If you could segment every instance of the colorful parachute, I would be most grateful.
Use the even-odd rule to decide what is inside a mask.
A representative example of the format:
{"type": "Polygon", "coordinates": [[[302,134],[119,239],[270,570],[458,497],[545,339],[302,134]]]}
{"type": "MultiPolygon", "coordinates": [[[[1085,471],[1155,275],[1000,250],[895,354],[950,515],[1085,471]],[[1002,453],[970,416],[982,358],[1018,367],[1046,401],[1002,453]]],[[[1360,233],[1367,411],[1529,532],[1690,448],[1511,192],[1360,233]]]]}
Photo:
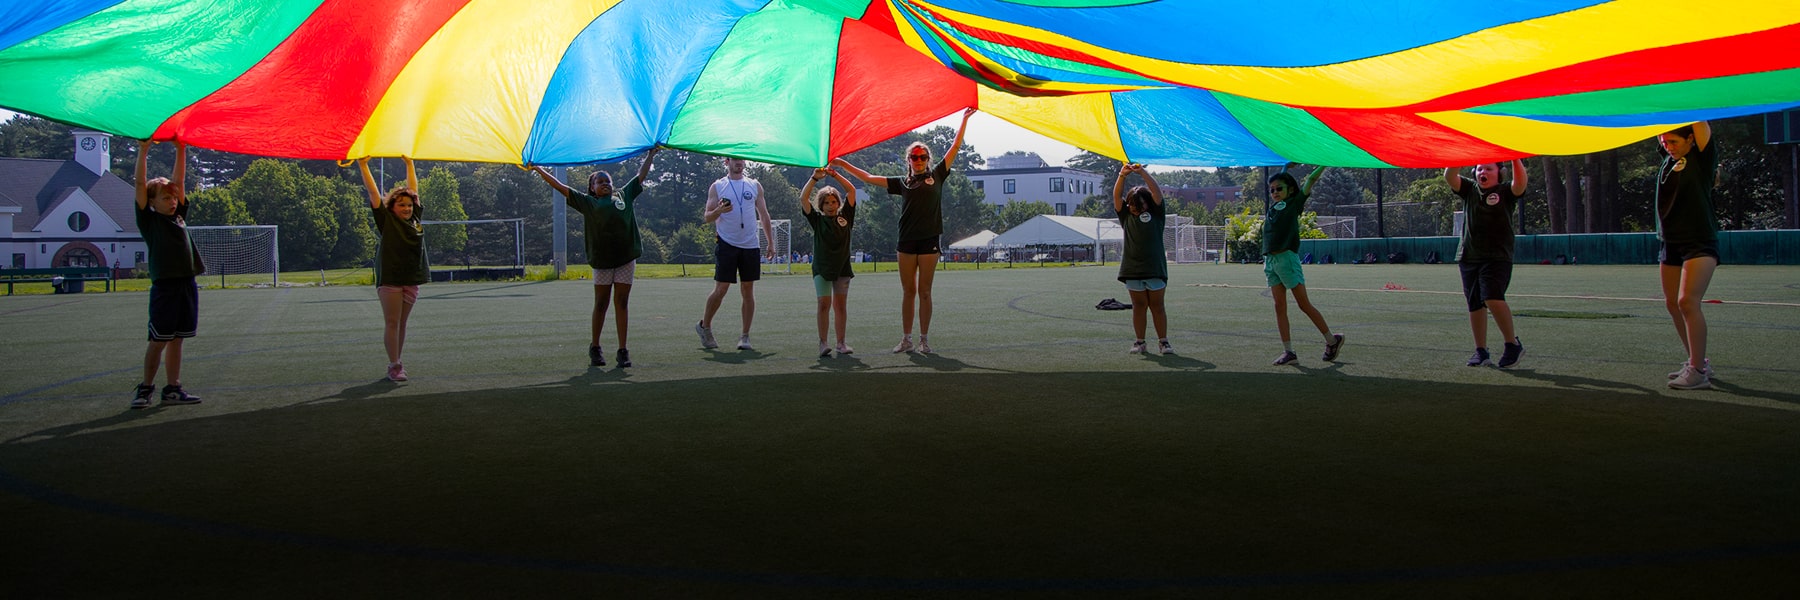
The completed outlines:
{"type": "Polygon", "coordinates": [[[1186,0],[270,0],[13,0],[0,19],[0,106],[134,138],[180,139],[199,146],[261,155],[333,159],[373,155],[533,164],[578,164],[623,159],[655,144],[778,163],[818,165],[968,106],[1116,159],[1171,165],[1263,165],[1294,161],[1342,166],[1444,166],[1538,154],[1572,154],[1615,147],[1693,120],[1752,114],[1800,104],[1800,3],[1793,0],[1550,0],[1483,2],[1293,0],[1276,4],[1186,0]]]}

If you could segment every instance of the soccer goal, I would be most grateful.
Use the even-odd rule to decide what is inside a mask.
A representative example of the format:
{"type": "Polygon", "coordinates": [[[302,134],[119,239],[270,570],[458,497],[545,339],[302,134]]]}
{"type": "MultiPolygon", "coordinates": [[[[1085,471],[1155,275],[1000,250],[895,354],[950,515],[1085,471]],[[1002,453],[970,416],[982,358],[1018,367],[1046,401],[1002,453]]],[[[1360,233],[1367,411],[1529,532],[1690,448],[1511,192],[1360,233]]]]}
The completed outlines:
{"type": "MultiPolygon", "coordinates": [[[[794,255],[791,243],[792,233],[792,221],[788,219],[771,219],[771,230],[775,238],[773,245],[775,259],[771,262],[766,260],[762,265],[762,273],[792,273],[792,264],[794,260],[794,255]]],[[[759,228],[757,233],[759,240],[760,247],[765,248],[771,247],[771,241],[767,239],[759,228]]]]}
{"type": "Polygon", "coordinates": [[[267,286],[279,286],[278,225],[232,225],[227,226],[187,226],[188,235],[200,252],[205,271],[201,276],[218,276],[221,287],[233,286],[262,287],[264,278],[254,276],[267,274],[267,286]]]}
{"type": "Polygon", "coordinates": [[[428,262],[433,268],[432,281],[513,279],[524,277],[523,245],[523,218],[499,219],[424,221],[424,244],[428,262]]]}
{"type": "Polygon", "coordinates": [[[1179,224],[1172,223],[1165,228],[1165,250],[1171,262],[1182,263],[1219,262],[1225,248],[1224,231],[1223,226],[1209,226],[1193,225],[1191,219],[1187,219],[1179,224]]]}

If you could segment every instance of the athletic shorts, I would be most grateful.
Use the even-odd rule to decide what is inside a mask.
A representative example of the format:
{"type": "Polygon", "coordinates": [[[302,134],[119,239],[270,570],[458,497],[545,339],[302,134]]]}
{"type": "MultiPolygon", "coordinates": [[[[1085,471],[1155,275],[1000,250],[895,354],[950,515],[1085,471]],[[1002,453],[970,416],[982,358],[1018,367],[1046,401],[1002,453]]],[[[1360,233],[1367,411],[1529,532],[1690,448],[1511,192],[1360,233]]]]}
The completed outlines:
{"type": "Polygon", "coordinates": [[[1717,241],[1674,243],[1665,242],[1660,246],[1658,259],[1661,264],[1669,266],[1680,267],[1688,260],[1705,256],[1711,256],[1717,263],[1720,256],[1717,241]]]}
{"type": "Polygon", "coordinates": [[[1167,285],[1166,280],[1158,278],[1152,278],[1148,279],[1134,279],[1124,280],[1125,285],[1129,291],[1159,291],[1165,289],[1167,285]]]}
{"type": "Polygon", "coordinates": [[[899,241],[896,246],[896,251],[899,253],[921,255],[932,255],[940,253],[940,236],[934,236],[927,239],[899,241]]]}
{"type": "Polygon", "coordinates": [[[191,338],[197,334],[198,288],[195,278],[166,278],[152,281],[150,293],[148,340],[154,342],[164,342],[180,338],[191,338]]]}
{"type": "Polygon", "coordinates": [[[715,259],[715,281],[726,283],[751,282],[760,280],[761,248],[744,249],[736,247],[716,238],[715,259]]]}
{"type": "Polygon", "coordinates": [[[1294,289],[1304,284],[1304,278],[1298,254],[1293,251],[1285,251],[1264,256],[1265,275],[1269,287],[1283,286],[1288,289],[1294,289]]]}
{"type": "Polygon", "coordinates": [[[388,285],[378,286],[378,297],[384,298],[390,295],[398,294],[402,301],[407,304],[416,304],[419,292],[419,286],[415,285],[401,286],[388,285]]]}
{"type": "Polygon", "coordinates": [[[1459,263],[1465,299],[1470,313],[1486,308],[1486,301],[1505,301],[1505,294],[1509,286],[1514,263],[1497,261],[1484,261],[1475,263],[1459,263]]]}
{"type": "Polygon", "coordinates": [[[600,286],[618,284],[629,285],[633,283],[635,271],[635,259],[623,265],[609,269],[593,269],[593,285],[600,286]]]}
{"type": "Polygon", "coordinates": [[[833,280],[826,280],[820,275],[814,275],[813,280],[816,296],[822,298],[832,296],[834,293],[841,294],[847,293],[849,282],[849,278],[840,278],[833,280]]]}

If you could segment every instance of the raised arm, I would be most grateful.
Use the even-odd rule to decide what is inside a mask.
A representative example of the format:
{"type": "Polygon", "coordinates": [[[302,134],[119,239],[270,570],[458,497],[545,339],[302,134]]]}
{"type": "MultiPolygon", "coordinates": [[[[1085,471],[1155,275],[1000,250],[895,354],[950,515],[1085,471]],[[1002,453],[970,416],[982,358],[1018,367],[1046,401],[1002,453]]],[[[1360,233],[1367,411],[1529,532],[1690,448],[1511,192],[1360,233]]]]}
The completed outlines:
{"type": "Polygon", "coordinates": [[[1694,141],[1696,150],[1705,150],[1710,144],[1711,131],[1709,122],[1705,121],[1700,121],[1693,124],[1695,136],[1694,141]]]}
{"type": "Polygon", "coordinates": [[[138,209],[144,209],[148,204],[147,181],[147,155],[156,142],[151,140],[139,140],[137,147],[138,149],[137,166],[135,180],[135,204],[138,209]]]}
{"type": "Polygon", "coordinates": [[[529,169],[544,181],[567,198],[571,195],[572,191],[565,183],[559,180],[547,169],[541,166],[533,166],[529,169]]]}
{"type": "Polygon", "coordinates": [[[846,206],[856,206],[857,188],[847,177],[835,170],[826,169],[844,188],[844,202],[846,206]]]}
{"type": "Polygon", "coordinates": [[[1153,177],[1142,164],[1138,164],[1135,169],[1142,177],[1145,182],[1145,186],[1151,195],[1153,204],[1160,207],[1163,203],[1163,197],[1160,191],[1160,187],[1153,177]]]}
{"type": "Polygon", "coordinates": [[[372,208],[378,209],[382,208],[383,202],[383,196],[368,166],[368,157],[363,157],[356,160],[360,171],[370,203],[372,208]]]}
{"type": "Polygon", "coordinates": [[[176,155],[176,161],[174,166],[171,184],[174,195],[178,204],[187,204],[185,180],[187,157],[187,145],[183,142],[175,141],[176,155]]]}
{"type": "Polygon", "coordinates": [[[1448,167],[1444,169],[1444,180],[1453,193],[1460,193],[1462,179],[1461,174],[1460,167],[1448,167]]]}
{"type": "Polygon", "coordinates": [[[422,199],[419,193],[420,186],[419,186],[413,161],[410,157],[402,156],[406,168],[407,182],[408,189],[413,193],[415,206],[422,204],[422,199]]]}
{"type": "Polygon", "coordinates": [[[813,195],[815,188],[824,175],[827,169],[821,168],[817,168],[809,178],[807,183],[802,189],[799,195],[799,203],[802,214],[810,214],[813,210],[810,201],[813,195]]]}
{"type": "Polygon", "coordinates": [[[1511,188],[1512,192],[1515,197],[1523,196],[1528,186],[1529,180],[1528,172],[1524,164],[1521,159],[1516,158],[1511,161],[1512,169],[1512,177],[1511,188]]]}
{"type": "Polygon", "coordinates": [[[885,188],[887,184],[887,178],[873,175],[849,163],[845,160],[841,158],[835,158],[830,161],[831,165],[839,167],[853,176],[871,185],[885,188]]]}
{"type": "Polygon", "coordinates": [[[975,107],[965,108],[962,121],[957,133],[950,147],[944,154],[944,164],[948,167],[952,167],[962,145],[969,119],[976,111],[975,107]]]}
{"type": "Polygon", "coordinates": [[[637,180],[641,182],[645,179],[650,171],[654,157],[661,148],[661,146],[654,146],[646,152],[637,174],[637,180]]]}
{"type": "Polygon", "coordinates": [[[1113,206],[1115,213],[1122,213],[1124,208],[1123,193],[1126,178],[1132,170],[1132,164],[1128,163],[1122,165],[1114,184],[1111,195],[1113,206]]]}
{"type": "Polygon", "coordinates": [[[1323,166],[1316,166],[1308,175],[1303,182],[1300,190],[1301,194],[1310,196],[1313,186],[1327,168],[1323,166]]]}

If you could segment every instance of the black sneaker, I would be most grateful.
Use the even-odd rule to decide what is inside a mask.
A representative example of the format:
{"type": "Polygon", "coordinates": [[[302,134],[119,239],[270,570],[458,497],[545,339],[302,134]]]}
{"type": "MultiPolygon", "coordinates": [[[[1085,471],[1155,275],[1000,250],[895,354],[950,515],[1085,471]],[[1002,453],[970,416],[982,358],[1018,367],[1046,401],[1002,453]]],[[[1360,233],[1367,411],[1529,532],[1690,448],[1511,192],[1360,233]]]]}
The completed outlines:
{"type": "Polygon", "coordinates": [[[142,409],[149,408],[152,404],[151,396],[156,392],[156,386],[147,384],[139,384],[136,388],[134,397],[130,404],[130,409],[142,409]]]}
{"type": "Polygon", "coordinates": [[[1332,334],[1333,341],[1326,345],[1322,360],[1326,362],[1331,362],[1335,360],[1345,340],[1343,334],[1332,334]]]}
{"type": "Polygon", "coordinates": [[[1509,368],[1515,366],[1519,361],[1522,356],[1524,349],[1521,341],[1516,336],[1514,342],[1506,342],[1502,357],[1498,363],[1498,368],[1509,368]]]}
{"type": "Polygon", "coordinates": [[[178,405],[197,404],[202,402],[200,397],[190,395],[183,390],[180,386],[164,386],[161,392],[161,405],[178,405]]]}
{"type": "Polygon", "coordinates": [[[629,355],[629,351],[624,348],[619,348],[616,353],[616,359],[617,367],[623,368],[632,366],[629,355]]]}
{"type": "Polygon", "coordinates": [[[1468,358],[1467,366],[1472,367],[1478,367],[1490,363],[1490,352],[1485,348],[1477,348],[1474,353],[1468,358]]]}
{"type": "Polygon", "coordinates": [[[590,366],[605,366],[606,362],[603,357],[603,351],[599,345],[594,345],[589,348],[588,354],[590,359],[590,366]]]}

